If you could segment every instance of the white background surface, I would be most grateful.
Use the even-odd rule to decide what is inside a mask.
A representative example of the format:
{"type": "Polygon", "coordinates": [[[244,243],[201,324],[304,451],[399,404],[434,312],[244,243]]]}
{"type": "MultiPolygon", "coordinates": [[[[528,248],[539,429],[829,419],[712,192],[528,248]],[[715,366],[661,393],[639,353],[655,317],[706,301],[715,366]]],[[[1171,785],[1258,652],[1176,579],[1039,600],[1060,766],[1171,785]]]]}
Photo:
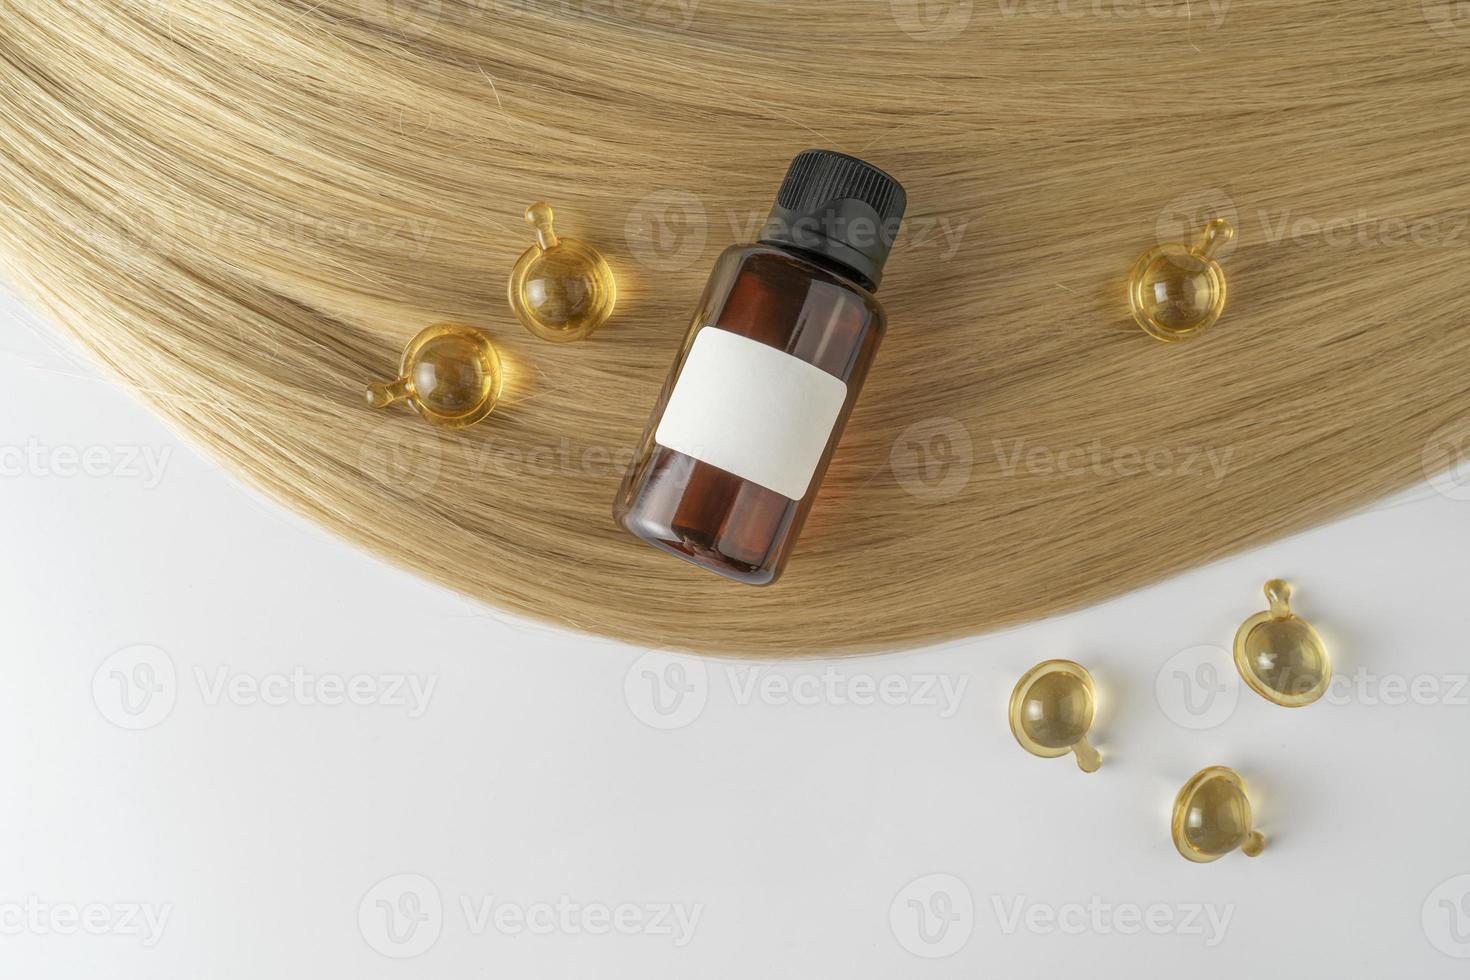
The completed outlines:
{"type": "Polygon", "coordinates": [[[1441,480],[1344,521],[1071,616],[917,652],[839,662],[765,666],[674,660],[518,621],[419,581],[344,545],[237,484],[11,303],[0,308],[4,648],[0,664],[0,976],[20,978],[451,977],[926,977],[1135,976],[1462,977],[1470,968],[1470,685],[1470,485],[1441,480]],[[1325,700],[1298,712],[1271,706],[1240,685],[1224,650],[1273,575],[1294,581],[1296,606],[1329,640],[1339,679],[1325,700]],[[1023,669],[1047,657],[1074,657],[1092,668],[1105,703],[1095,732],[1105,763],[1097,775],[1022,752],[1003,717],[1010,688],[1023,669]],[[1166,824],[1173,793],[1197,768],[1233,764],[1248,780],[1268,849],[1195,866],[1175,854],[1166,824]],[[429,688],[426,704],[391,686],[409,675],[429,688]],[[371,704],[323,704],[340,682],[371,704]]]}

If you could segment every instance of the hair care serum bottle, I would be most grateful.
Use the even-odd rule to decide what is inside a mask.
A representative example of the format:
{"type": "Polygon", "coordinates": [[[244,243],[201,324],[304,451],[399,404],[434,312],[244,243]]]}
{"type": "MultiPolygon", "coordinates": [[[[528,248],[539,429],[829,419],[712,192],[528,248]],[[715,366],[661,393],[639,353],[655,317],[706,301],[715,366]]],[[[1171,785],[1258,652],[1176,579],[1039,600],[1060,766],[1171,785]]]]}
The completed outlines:
{"type": "Polygon", "coordinates": [[[631,534],[693,563],[746,584],[768,584],[780,576],[883,336],[886,316],[874,295],[906,207],[906,192],[894,178],[859,159],[830,151],[808,150],[794,159],[756,244],[732,246],[720,256],[615,504],[615,517],[631,534]]]}

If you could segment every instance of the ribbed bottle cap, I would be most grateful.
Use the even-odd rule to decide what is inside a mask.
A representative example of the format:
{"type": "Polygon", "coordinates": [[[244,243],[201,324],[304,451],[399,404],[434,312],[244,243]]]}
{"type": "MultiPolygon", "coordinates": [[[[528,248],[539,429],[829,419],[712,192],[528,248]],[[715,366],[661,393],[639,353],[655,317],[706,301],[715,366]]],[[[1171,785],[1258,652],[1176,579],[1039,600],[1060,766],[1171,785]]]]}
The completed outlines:
{"type": "Polygon", "coordinates": [[[800,153],[791,163],[773,209],[759,237],[759,242],[791,247],[832,260],[847,268],[865,287],[876,290],[906,209],[906,193],[901,184],[887,173],[857,158],[831,151],[815,149],[800,153]]]}

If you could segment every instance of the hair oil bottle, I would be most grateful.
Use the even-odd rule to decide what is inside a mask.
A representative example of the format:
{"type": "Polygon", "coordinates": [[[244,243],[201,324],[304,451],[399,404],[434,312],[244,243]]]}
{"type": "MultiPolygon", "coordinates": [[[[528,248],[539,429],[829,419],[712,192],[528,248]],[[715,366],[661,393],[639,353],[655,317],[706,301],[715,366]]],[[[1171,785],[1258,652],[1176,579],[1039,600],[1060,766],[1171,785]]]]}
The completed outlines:
{"type": "Polygon", "coordinates": [[[615,517],[631,534],[693,563],[744,583],[769,584],[781,574],[884,334],[886,316],[874,295],[906,207],[906,192],[894,178],[861,160],[831,151],[809,150],[794,159],[756,244],[732,246],[720,256],[615,504],[615,517]]]}

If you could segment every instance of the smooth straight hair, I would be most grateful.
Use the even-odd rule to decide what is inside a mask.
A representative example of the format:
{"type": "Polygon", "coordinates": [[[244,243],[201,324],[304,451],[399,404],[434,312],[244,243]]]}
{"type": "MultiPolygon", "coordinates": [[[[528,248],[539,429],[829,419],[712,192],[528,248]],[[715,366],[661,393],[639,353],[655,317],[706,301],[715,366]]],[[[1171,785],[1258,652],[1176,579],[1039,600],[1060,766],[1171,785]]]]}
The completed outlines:
{"type": "Polygon", "coordinates": [[[545,0],[0,0],[0,256],[6,280],[203,449],[299,512],[391,561],[502,609],[644,646],[757,655],[893,648],[985,631],[1100,599],[1339,515],[1455,464],[1470,441],[1470,25],[1450,2],[921,0],[545,0]],[[881,288],[891,328],[786,577],[766,590],[727,583],[644,546],[614,527],[610,504],[717,254],[754,236],[789,159],[812,145],[853,153],[894,174],[909,190],[909,215],[881,288]],[[558,231],[601,248],[619,276],[619,303],[610,324],[587,342],[556,346],[531,337],[507,309],[505,279],[532,237],[522,211],[543,198],[557,209],[558,231]],[[364,385],[393,376],[405,341],[438,320],[476,324],[494,337],[508,371],[500,408],[469,430],[439,431],[406,409],[370,410],[364,385]],[[1146,247],[1192,237],[1209,217],[1227,217],[1239,234],[1222,255],[1232,298],[1210,333],[1172,346],[1150,339],[1129,318],[1125,277],[1146,247]]]}

